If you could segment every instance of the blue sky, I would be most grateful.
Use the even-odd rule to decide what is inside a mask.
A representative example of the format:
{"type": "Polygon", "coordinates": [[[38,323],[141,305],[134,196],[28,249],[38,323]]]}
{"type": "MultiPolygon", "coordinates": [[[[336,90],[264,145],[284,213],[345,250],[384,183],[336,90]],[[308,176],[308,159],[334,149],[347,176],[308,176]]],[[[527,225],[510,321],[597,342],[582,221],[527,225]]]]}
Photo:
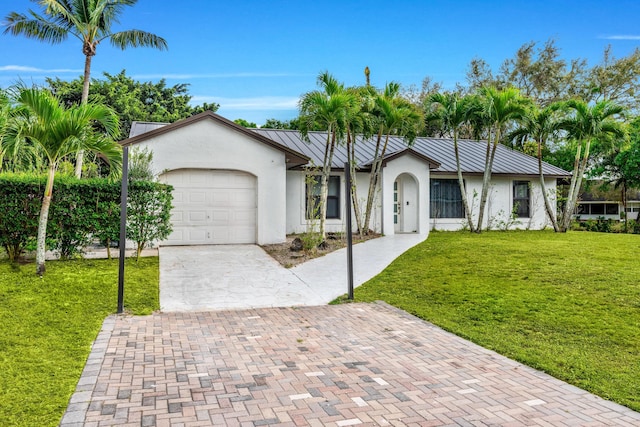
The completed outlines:
{"type": "MultiPolygon", "coordinates": [[[[542,42],[554,37],[565,59],[584,58],[592,65],[600,61],[605,47],[610,44],[616,57],[626,56],[640,45],[640,0],[457,0],[334,1],[194,0],[179,2],[164,0],[139,0],[138,4],[126,10],[115,30],[136,28],[159,34],[169,42],[168,52],[142,48],[119,51],[106,43],[99,46],[92,65],[92,76],[101,77],[103,72],[116,73],[126,68],[128,74],[141,81],[166,79],[168,84],[187,83],[194,103],[216,102],[221,105],[220,114],[231,119],[242,118],[261,124],[268,118],[289,119],[297,116],[297,101],[300,95],[315,88],[315,78],[326,69],[347,85],[363,84],[363,67],[370,66],[372,84],[382,86],[389,81],[419,85],[426,75],[450,88],[464,80],[468,64],[475,57],[483,58],[495,69],[524,43],[531,41],[542,42]]],[[[78,39],[72,38],[60,45],[51,45],[20,37],[0,34],[0,87],[6,87],[20,80],[26,83],[42,83],[47,75],[70,80],[81,75],[84,60],[78,39]]],[[[0,20],[12,11],[41,10],[36,3],[28,0],[1,0],[0,20]]]]}

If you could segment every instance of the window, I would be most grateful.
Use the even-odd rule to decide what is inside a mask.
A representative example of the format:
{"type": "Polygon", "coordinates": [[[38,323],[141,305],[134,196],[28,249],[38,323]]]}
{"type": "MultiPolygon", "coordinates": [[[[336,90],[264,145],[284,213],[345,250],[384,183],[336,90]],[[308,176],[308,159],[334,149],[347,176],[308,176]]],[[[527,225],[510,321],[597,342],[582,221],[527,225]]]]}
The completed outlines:
{"type": "Polygon", "coordinates": [[[518,217],[522,218],[526,218],[530,217],[530,181],[514,181],[513,186],[513,201],[514,211],[518,217]]]}
{"type": "Polygon", "coordinates": [[[604,215],[605,213],[605,205],[601,203],[592,203],[594,204],[590,204],[590,214],[593,215],[604,215]]]}
{"type": "Polygon", "coordinates": [[[431,179],[430,184],[430,218],[464,218],[465,216],[459,184],[457,179],[431,179]]]}
{"type": "Polygon", "coordinates": [[[618,215],[619,213],[619,208],[618,204],[606,204],[605,208],[607,216],[608,215],[618,215]]]}
{"type": "MultiPolygon", "coordinates": [[[[330,176],[328,182],[327,210],[326,219],[340,219],[340,176],[330,176]]],[[[319,218],[320,214],[319,210],[321,191],[321,176],[314,176],[313,183],[307,183],[306,190],[306,218],[310,220],[315,212],[315,216],[319,218]]]]}

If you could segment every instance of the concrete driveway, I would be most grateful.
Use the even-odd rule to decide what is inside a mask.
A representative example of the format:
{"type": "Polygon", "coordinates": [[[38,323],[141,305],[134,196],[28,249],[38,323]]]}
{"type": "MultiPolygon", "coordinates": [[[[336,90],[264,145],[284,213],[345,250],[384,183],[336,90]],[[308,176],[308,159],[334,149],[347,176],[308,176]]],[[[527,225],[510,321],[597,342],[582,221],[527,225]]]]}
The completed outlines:
{"type": "Polygon", "coordinates": [[[311,304],[322,304],[321,299],[315,292],[290,270],[283,267],[258,246],[252,245],[210,245],[206,246],[172,246],[160,248],[160,304],[162,312],[187,311],[204,311],[214,309],[220,309],[285,306],[300,305],[304,300],[311,304]]]}
{"type": "MultiPolygon", "coordinates": [[[[161,247],[159,251],[160,265],[160,304],[162,312],[206,311],[210,310],[318,305],[326,304],[341,295],[347,293],[347,262],[346,249],[342,249],[299,265],[290,269],[284,268],[261,248],[254,245],[209,245],[205,246],[175,246],[161,247]]],[[[381,237],[353,246],[354,276],[354,286],[358,286],[378,274],[405,251],[424,240],[427,235],[411,234],[402,234],[381,237]]]]}

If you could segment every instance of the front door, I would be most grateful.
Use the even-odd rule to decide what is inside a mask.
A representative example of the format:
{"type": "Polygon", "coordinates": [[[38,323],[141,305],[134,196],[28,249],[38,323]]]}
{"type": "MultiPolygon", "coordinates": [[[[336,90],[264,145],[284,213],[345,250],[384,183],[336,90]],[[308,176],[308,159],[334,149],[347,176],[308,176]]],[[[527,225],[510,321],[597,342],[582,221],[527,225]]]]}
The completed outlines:
{"type": "Polygon", "coordinates": [[[418,189],[416,180],[411,176],[407,174],[400,174],[394,183],[394,233],[413,233],[418,231],[418,189]]]}

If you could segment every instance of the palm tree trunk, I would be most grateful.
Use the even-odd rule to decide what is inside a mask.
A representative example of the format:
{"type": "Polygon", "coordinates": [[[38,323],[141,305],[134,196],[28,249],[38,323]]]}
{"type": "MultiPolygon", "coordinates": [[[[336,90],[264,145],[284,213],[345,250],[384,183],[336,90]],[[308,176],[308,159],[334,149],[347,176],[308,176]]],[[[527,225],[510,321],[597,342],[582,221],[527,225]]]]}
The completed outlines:
{"type": "Polygon", "coordinates": [[[569,213],[568,218],[564,218],[565,226],[565,230],[568,230],[571,224],[571,215],[575,208],[581,185],[586,168],[589,156],[591,139],[589,138],[586,142],[584,153],[580,164],[577,178],[576,183],[572,197],[570,201],[571,203],[571,210],[567,213],[569,213]]]}
{"type": "Polygon", "coordinates": [[[46,233],[48,220],[49,209],[52,197],[52,192],[55,176],[55,165],[53,162],[49,167],[48,176],[44,195],[40,213],[37,238],[36,261],[36,274],[42,276],[45,272],[46,233]]]}
{"type": "Polygon", "coordinates": [[[562,232],[566,232],[569,227],[574,207],[572,205],[572,201],[574,198],[574,192],[576,200],[577,198],[576,184],[578,180],[579,172],[581,149],[580,143],[577,148],[576,155],[574,161],[574,167],[571,181],[569,190],[567,196],[567,200],[564,207],[562,220],[560,230],[562,232]]]}
{"type": "Polygon", "coordinates": [[[547,215],[552,224],[553,228],[555,232],[559,232],[559,229],[556,216],[554,211],[550,203],[546,189],[542,165],[542,141],[538,141],[538,167],[541,191],[543,195],[544,202],[547,215]]]}
{"type": "Polygon", "coordinates": [[[627,184],[625,179],[622,184],[622,190],[621,199],[623,207],[624,217],[624,232],[627,233],[628,231],[628,224],[627,203],[627,184]]]}
{"type": "MultiPolygon", "coordinates": [[[[84,78],[83,82],[83,86],[81,98],[81,103],[85,105],[88,101],[89,90],[90,84],[90,73],[92,57],[91,55],[85,55],[84,78]]],[[[78,150],[76,157],[75,174],[76,178],[81,178],[82,172],[83,160],[84,154],[84,150],[78,150]]]]}
{"type": "Polygon", "coordinates": [[[328,182],[331,170],[331,166],[336,140],[336,132],[329,129],[330,140],[325,150],[323,169],[321,180],[320,210],[320,230],[319,230],[323,243],[326,239],[326,216],[327,208],[328,186],[328,182]]]}
{"type": "Polygon", "coordinates": [[[469,208],[466,189],[463,178],[461,169],[459,151],[457,136],[457,132],[454,130],[453,134],[454,142],[454,151],[456,160],[457,174],[463,205],[467,219],[468,224],[471,232],[475,232],[475,226],[474,228],[472,213],[469,208]]]}
{"type": "MultiPolygon", "coordinates": [[[[355,154],[355,145],[357,138],[355,135],[352,141],[352,135],[350,131],[347,132],[347,153],[349,168],[351,179],[351,196],[358,233],[363,237],[362,223],[362,219],[360,210],[360,206],[357,195],[356,169],[355,154]]],[[[347,214],[350,214],[350,207],[347,207],[347,214]]]]}
{"type": "Polygon", "coordinates": [[[377,177],[375,173],[379,157],[379,153],[382,136],[382,128],[378,133],[374,157],[372,164],[370,176],[370,180],[367,199],[365,211],[365,216],[363,226],[364,230],[364,234],[369,234],[369,228],[373,207],[373,203],[375,196],[375,189],[377,185],[377,177]]]}
{"type": "Polygon", "coordinates": [[[485,158],[485,168],[483,176],[483,181],[480,201],[478,221],[476,232],[479,233],[482,231],[488,192],[491,179],[491,175],[493,160],[497,146],[499,132],[496,130],[493,143],[491,141],[491,129],[488,136],[487,147],[485,158]]]}

